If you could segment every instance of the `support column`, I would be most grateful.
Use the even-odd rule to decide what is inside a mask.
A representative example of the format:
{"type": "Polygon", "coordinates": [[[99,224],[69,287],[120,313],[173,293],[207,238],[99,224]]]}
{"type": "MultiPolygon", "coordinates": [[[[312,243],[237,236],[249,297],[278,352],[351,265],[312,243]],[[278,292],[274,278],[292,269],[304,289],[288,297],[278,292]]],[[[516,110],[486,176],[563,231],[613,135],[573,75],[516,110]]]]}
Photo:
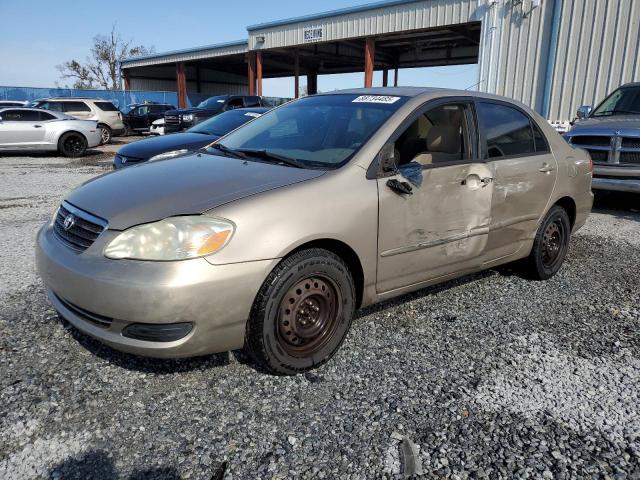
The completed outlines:
{"type": "Polygon", "coordinates": [[[196,89],[197,93],[201,93],[201,73],[200,66],[198,65],[196,65],[196,89]]]}
{"type": "Polygon", "coordinates": [[[317,94],[317,71],[313,70],[309,70],[307,74],[307,94],[310,95],[317,94]]]}
{"type": "Polygon", "coordinates": [[[371,88],[372,86],[374,65],[375,59],[375,39],[371,37],[366,38],[365,51],[365,59],[364,82],[364,88],[371,88]]]}
{"type": "Polygon", "coordinates": [[[130,78],[129,71],[130,70],[126,69],[122,71],[123,80],[124,90],[126,91],[130,90],[130,78]]]}
{"type": "Polygon", "coordinates": [[[185,67],[184,62],[180,62],[176,64],[176,78],[177,90],[178,104],[178,108],[187,108],[187,89],[185,71],[185,67]]]}
{"type": "Polygon", "coordinates": [[[383,74],[382,85],[383,87],[387,87],[388,85],[388,69],[386,68],[383,69],[383,74]]]}
{"type": "Polygon", "coordinates": [[[395,67],[394,72],[394,87],[397,87],[398,85],[398,67],[395,67]]]}
{"type": "Polygon", "coordinates": [[[294,98],[299,98],[299,77],[300,73],[299,54],[297,50],[296,50],[294,54],[294,98]]]}
{"type": "Polygon", "coordinates": [[[248,95],[255,95],[255,89],[256,83],[255,79],[256,61],[256,51],[251,51],[247,53],[248,73],[248,95]]]}
{"type": "Polygon", "coordinates": [[[262,52],[257,50],[256,55],[256,70],[257,90],[257,94],[258,96],[262,96],[262,52]]]}

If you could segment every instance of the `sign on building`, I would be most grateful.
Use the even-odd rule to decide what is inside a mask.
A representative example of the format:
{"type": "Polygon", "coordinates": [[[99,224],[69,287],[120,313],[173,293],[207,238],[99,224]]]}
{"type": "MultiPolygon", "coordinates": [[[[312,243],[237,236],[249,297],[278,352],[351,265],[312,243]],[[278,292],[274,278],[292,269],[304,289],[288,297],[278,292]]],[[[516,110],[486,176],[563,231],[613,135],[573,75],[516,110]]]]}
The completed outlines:
{"type": "Polygon", "coordinates": [[[322,26],[318,27],[310,27],[304,29],[304,41],[305,43],[321,41],[323,40],[323,27],[322,26]]]}

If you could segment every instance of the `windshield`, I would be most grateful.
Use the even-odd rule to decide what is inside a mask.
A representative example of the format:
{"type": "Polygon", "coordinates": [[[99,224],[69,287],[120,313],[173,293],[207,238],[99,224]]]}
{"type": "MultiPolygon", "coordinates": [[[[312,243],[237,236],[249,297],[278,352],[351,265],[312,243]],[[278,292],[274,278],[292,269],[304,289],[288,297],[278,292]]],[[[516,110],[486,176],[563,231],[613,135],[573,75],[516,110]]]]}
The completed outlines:
{"type": "Polygon", "coordinates": [[[238,111],[236,110],[223,113],[207,120],[187,130],[187,132],[195,133],[199,133],[211,135],[222,136],[240,126],[260,116],[262,114],[248,111],[238,111]]]}
{"type": "Polygon", "coordinates": [[[603,116],[608,116],[620,114],[640,114],[640,85],[636,86],[624,87],[616,90],[603,101],[594,111],[591,115],[592,117],[603,116]]]}
{"type": "Polygon", "coordinates": [[[215,96],[207,99],[198,104],[197,108],[213,109],[216,110],[221,109],[225,102],[227,98],[226,96],[215,96]]]}
{"type": "MultiPolygon", "coordinates": [[[[267,113],[246,126],[228,135],[224,140],[224,146],[234,150],[265,151],[294,160],[303,165],[325,168],[336,168],[346,163],[377,130],[407,99],[403,97],[337,94],[307,97],[290,103],[267,113]]],[[[247,152],[250,158],[252,152],[247,152]]]]}

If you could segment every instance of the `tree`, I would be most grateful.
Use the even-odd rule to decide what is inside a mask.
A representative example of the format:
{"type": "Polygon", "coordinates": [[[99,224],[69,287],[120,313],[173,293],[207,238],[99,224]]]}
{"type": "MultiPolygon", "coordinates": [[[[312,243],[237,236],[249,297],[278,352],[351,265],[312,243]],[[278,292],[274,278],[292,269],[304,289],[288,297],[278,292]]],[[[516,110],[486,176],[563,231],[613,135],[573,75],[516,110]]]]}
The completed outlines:
{"type": "Polygon", "coordinates": [[[86,62],[81,62],[74,59],[57,66],[62,79],[74,79],[73,88],[81,89],[102,88],[108,90],[118,90],[122,88],[122,80],[118,63],[127,58],[146,55],[155,51],[153,47],[148,48],[141,45],[132,45],[132,40],[125,41],[116,30],[116,25],[114,24],[109,35],[98,35],[94,37],[90,55],[86,57],[86,62]]]}

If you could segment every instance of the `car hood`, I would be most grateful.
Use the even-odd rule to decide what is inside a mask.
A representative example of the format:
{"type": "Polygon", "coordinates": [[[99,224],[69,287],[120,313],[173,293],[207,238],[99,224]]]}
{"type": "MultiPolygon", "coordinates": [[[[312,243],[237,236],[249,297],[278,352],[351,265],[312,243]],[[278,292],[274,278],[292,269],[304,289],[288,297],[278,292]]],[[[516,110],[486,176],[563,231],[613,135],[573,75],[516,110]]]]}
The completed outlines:
{"type": "Polygon", "coordinates": [[[192,108],[184,108],[186,109],[171,110],[165,111],[165,115],[171,116],[189,114],[194,114],[205,113],[209,115],[220,112],[222,108],[214,109],[192,108]]]}
{"type": "Polygon", "coordinates": [[[147,223],[177,215],[200,214],[219,206],[248,196],[322,176],[326,171],[302,169],[260,162],[248,161],[203,153],[199,153],[170,159],[147,163],[106,174],[89,181],[68,195],[67,201],[77,207],[108,221],[110,229],[122,230],[138,224],[147,223]]]}
{"type": "Polygon", "coordinates": [[[155,155],[166,152],[183,149],[196,150],[211,143],[219,137],[217,136],[194,133],[185,132],[145,139],[134,142],[124,146],[118,151],[118,155],[129,157],[144,159],[148,159],[155,155]]]}
{"type": "Polygon", "coordinates": [[[586,134],[609,134],[613,135],[614,131],[620,130],[622,135],[625,135],[627,131],[633,131],[634,136],[640,135],[640,115],[615,115],[613,116],[593,117],[577,122],[568,134],[570,136],[577,134],[583,135],[586,134]]]}

